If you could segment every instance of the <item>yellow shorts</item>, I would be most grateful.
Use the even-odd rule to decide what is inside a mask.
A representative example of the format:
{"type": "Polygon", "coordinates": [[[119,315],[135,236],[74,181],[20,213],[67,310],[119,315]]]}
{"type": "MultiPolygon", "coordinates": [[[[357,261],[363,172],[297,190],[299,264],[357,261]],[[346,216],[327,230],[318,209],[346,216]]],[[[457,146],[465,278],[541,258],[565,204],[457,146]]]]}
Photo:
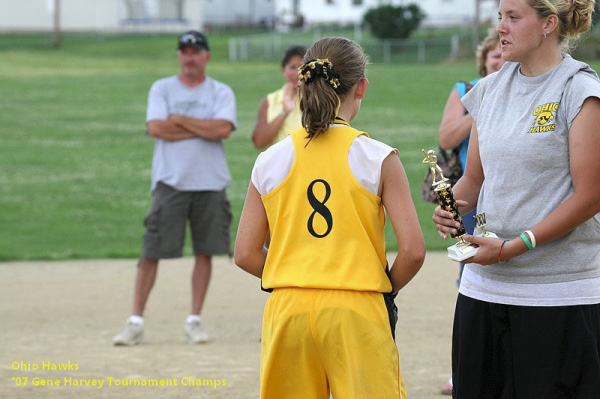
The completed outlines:
{"type": "Polygon", "coordinates": [[[271,293],[265,308],[262,336],[261,371],[261,399],[328,399],[331,393],[334,399],[406,399],[406,393],[400,370],[398,350],[392,336],[387,310],[382,293],[352,291],[294,288],[279,288],[271,293]]]}

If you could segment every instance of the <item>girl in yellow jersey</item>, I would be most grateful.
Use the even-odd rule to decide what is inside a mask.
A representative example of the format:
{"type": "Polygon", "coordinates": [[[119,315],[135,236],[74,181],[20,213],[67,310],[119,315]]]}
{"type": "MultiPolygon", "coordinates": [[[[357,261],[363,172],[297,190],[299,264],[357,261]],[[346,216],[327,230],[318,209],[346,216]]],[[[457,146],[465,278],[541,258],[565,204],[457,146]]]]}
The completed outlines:
{"type": "Polygon", "coordinates": [[[325,38],[316,42],[308,51],[299,70],[300,82],[299,89],[303,128],[293,131],[291,135],[261,154],[255,164],[239,226],[235,250],[236,265],[262,279],[263,288],[272,290],[265,309],[262,334],[261,379],[261,399],[327,399],[331,395],[336,399],[390,399],[407,398],[400,371],[398,353],[393,337],[395,326],[393,299],[397,292],[413,278],[423,263],[425,247],[406,176],[395,149],[372,139],[349,125],[358,113],[368,85],[364,72],[368,59],[358,44],[345,38],[325,38]],[[398,241],[399,250],[391,268],[387,270],[384,233],[384,206],[390,218],[398,241]],[[268,232],[272,240],[268,249],[263,246],[268,232]]]}
{"type": "Polygon", "coordinates": [[[260,104],[256,123],[252,135],[252,139],[253,143],[256,148],[263,149],[283,139],[288,135],[290,131],[294,130],[301,126],[301,115],[298,102],[297,88],[298,84],[298,68],[303,62],[303,57],[306,52],[306,47],[295,45],[288,48],[281,63],[282,69],[286,82],[282,88],[269,94],[263,98],[260,104]]]}

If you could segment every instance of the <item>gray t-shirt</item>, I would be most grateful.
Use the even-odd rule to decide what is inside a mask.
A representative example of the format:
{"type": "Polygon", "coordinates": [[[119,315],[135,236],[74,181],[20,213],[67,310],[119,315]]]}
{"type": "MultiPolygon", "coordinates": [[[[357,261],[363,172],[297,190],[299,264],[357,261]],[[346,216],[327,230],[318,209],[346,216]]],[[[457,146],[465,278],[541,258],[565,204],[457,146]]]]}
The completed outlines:
{"type": "MultiPolygon", "coordinates": [[[[569,165],[569,129],[587,97],[600,97],[600,82],[597,75],[588,65],[574,60],[566,54],[562,62],[547,73],[536,77],[528,77],[521,74],[519,63],[507,62],[500,71],[483,79],[461,100],[476,122],[478,131],[480,155],[485,178],[477,204],[478,211],[486,213],[488,229],[504,239],[512,239],[538,224],[574,193],[569,165]]],[[[507,288],[512,284],[534,284],[538,292],[557,284],[593,279],[600,281],[600,213],[562,237],[499,265],[483,266],[471,263],[467,265],[467,272],[474,273],[472,281],[467,278],[465,287],[461,286],[461,291],[484,293],[499,287],[507,288]],[[498,287],[476,286],[497,282],[498,287]]],[[[591,294],[600,299],[600,283],[591,294]]],[[[505,297],[512,297],[508,291],[505,297]]]]}
{"type": "MultiPolygon", "coordinates": [[[[156,138],[152,167],[152,191],[159,181],[181,191],[221,191],[229,185],[231,179],[226,160],[222,141],[207,140],[199,137],[176,141],[168,141],[156,138]]],[[[207,76],[201,85],[191,88],[184,86],[176,75],[155,81],[149,92],[146,122],[153,120],[167,120],[170,114],[178,114],[197,119],[221,119],[230,121],[235,129],[236,123],[236,106],[234,94],[230,87],[207,76]]]]}

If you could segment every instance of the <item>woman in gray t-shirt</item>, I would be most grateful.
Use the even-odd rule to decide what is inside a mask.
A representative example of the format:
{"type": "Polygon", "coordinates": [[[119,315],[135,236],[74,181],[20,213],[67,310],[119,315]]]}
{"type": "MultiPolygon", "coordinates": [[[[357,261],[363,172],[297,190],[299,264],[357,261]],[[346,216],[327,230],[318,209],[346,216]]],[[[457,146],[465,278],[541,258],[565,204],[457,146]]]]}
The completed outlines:
{"type": "MultiPolygon", "coordinates": [[[[475,208],[486,213],[488,230],[496,233],[500,239],[465,236],[465,240],[481,246],[476,255],[469,259],[462,278],[456,310],[453,339],[453,365],[454,395],[458,398],[599,398],[600,389],[600,155],[600,79],[588,65],[574,60],[563,51],[570,40],[589,30],[594,2],[589,0],[501,0],[499,8],[500,21],[497,30],[500,36],[502,56],[507,62],[500,71],[481,80],[462,101],[474,120],[465,175],[452,190],[463,214],[475,208]]],[[[437,207],[433,217],[440,236],[457,232],[450,213],[437,207]]]]}

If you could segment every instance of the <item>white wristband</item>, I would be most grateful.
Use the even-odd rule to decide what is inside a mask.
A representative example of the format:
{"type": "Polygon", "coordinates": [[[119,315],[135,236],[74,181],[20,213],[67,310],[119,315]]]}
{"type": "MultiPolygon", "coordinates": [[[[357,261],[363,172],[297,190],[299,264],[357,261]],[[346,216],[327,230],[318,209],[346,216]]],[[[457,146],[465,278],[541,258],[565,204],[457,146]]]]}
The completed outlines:
{"type": "Polygon", "coordinates": [[[531,243],[534,249],[536,246],[536,241],[535,237],[531,231],[530,230],[526,230],[525,233],[529,236],[531,243]]]}

